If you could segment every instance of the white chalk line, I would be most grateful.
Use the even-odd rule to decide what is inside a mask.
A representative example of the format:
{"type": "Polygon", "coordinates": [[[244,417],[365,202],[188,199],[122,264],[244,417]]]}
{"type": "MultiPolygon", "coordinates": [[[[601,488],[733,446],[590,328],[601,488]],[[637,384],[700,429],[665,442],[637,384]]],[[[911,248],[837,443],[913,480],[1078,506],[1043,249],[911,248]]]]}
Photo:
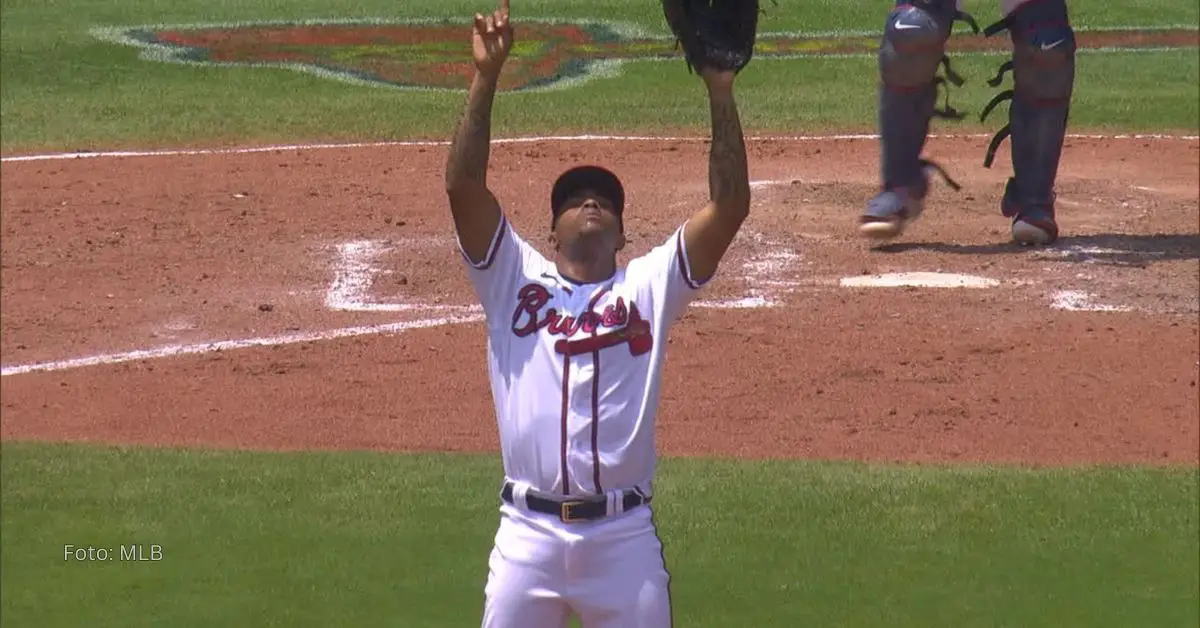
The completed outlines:
{"type": "MultiPolygon", "coordinates": [[[[7,366],[0,369],[0,376],[69,370],[91,366],[106,365],[258,347],[279,346],[362,336],[399,333],[410,330],[483,321],[485,317],[478,312],[444,317],[272,336],[181,345],[171,345],[125,352],[94,355],[71,359],[7,366]]],[[[1100,304],[1093,302],[1094,295],[1081,291],[1061,290],[1052,294],[1051,308],[1070,311],[1117,312],[1133,311],[1129,306],[1100,304]]],[[[760,293],[733,299],[696,301],[692,306],[707,309],[751,309],[776,307],[781,304],[773,296],[760,293]]],[[[786,293],[803,286],[836,286],[837,282],[833,280],[792,281],[757,277],[759,284],[769,292],[771,288],[783,288],[786,293]]],[[[744,264],[744,268],[750,269],[773,263],[780,271],[789,269],[791,260],[798,259],[794,254],[777,251],[767,255],[784,263],[751,259],[744,264]]],[[[352,309],[371,304],[343,304],[352,309]]],[[[449,306],[467,310],[477,310],[471,307],[449,306]]],[[[395,310],[364,310],[357,311],[399,311],[395,310]]]]}
{"type": "Polygon", "coordinates": [[[0,377],[35,372],[58,371],[100,365],[116,364],[141,360],[166,358],[256,347],[275,346],[376,334],[384,334],[443,325],[473,322],[483,318],[478,307],[456,306],[445,306],[423,303],[381,303],[370,300],[367,294],[376,269],[369,264],[386,246],[383,242],[367,241],[346,242],[338,247],[339,255],[335,268],[335,277],[326,293],[326,306],[334,310],[364,312],[397,312],[419,310],[447,311],[455,313],[445,317],[274,336],[181,345],[174,345],[71,359],[10,366],[0,369],[0,377]]]}
{"type": "Polygon", "coordinates": [[[697,301],[692,303],[693,307],[708,309],[755,309],[776,307],[778,302],[762,296],[750,296],[741,298],[712,300],[705,300],[697,301]]]}
{"type": "Polygon", "coordinates": [[[746,291],[742,296],[722,299],[706,299],[693,302],[694,307],[714,309],[750,309],[778,307],[782,305],[782,297],[792,292],[798,287],[805,284],[784,278],[792,275],[792,268],[801,257],[758,232],[749,232],[744,236],[754,242],[753,251],[741,265],[739,278],[746,283],[746,291]]]}
{"type": "Polygon", "coordinates": [[[1100,246],[1072,245],[1058,249],[1053,249],[1037,253],[1033,256],[1038,259],[1055,260],[1063,259],[1070,260],[1076,260],[1085,264],[1096,264],[1103,263],[1106,258],[1118,258],[1135,259],[1140,257],[1149,260],[1165,257],[1165,252],[1159,251],[1140,251],[1110,248],[1100,246]]]}
{"type": "Polygon", "coordinates": [[[474,306],[445,305],[420,301],[414,302],[380,302],[370,296],[370,289],[376,275],[386,271],[373,265],[378,256],[392,249],[386,242],[372,240],[356,240],[338,245],[338,256],[334,266],[334,278],[326,293],[325,304],[327,308],[337,311],[376,312],[401,312],[419,310],[471,313],[481,312],[482,308],[474,306]]]}
{"type": "MultiPolygon", "coordinates": [[[[458,312],[445,317],[235,340],[168,346],[54,361],[0,367],[0,376],[67,370],[78,368],[257,347],[275,346],[378,334],[399,333],[407,330],[483,321],[479,306],[456,306],[424,303],[380,302],[370,299],[369,290],[374,273],[381,272],[370,263],[390,245],[381,241],[359,240],[338,245],[339,258],[335,266],[335,277],[326,293],[326,306],[333,310],[368,312],[397,312],[417,310],[437,310],[458,312]]],[[[692,306],[705,309],[750,309],[779,307],[781,303],[778,297],[802,287],[836,286],[846,280],[814,279],[799,281],[781,278],[791,273],[800,256],[771,242],[762,233],[748,233],[746,237],[767,249],[750,256],[742,265],[742,279],[750,285],[747,294],[739,297],[695,301],[692,306]]],[[[1126,312],[1134,311],[1130,306],[1095,303],[1093,294],[1074,290],[1060,290],[1051,294],[1051,308],[1065,311],[1126,312]]],[[[1072,247],[1061,254],[1133,254],[1137,252],[1099,247],[1072,247]]],[[[416,241],[403,240],[400,244],[414,244],[416,241]]]]}
{"type": "MultiPolygon", "coordinates": [[[[325,304],[330,310],[364,312],[401,312],[417,310],[450,311],[464,313],[477,313],[483,310],[478,306],[432,304],[426,301],[382,301],[371,295],[371,287],[377,275],[389,272],[374,265],[380,256],[394,249],[390,243],[378,240],[354,240],[337,245],[337,258],[334,264],[334,278],[326,292],[325,304]]],[[[786,271],[798,256],[769,242],[759,233],[746,234],[765,250],[753,252],[741,267],[743,273],[740,278],[747,282],[748,288],[744,294],[733,298],[697,300],[691,304],[696,307],[718,309],[737,309],[773,307],[779,304],[775,292],[784,284],[776,278],[786,271]]],[[[416,243],[402,240],[400,245],[416,243]]]]}
{"type": "Polygon", "coordinates": [[[377,325],[350,327],[311,332],[183,345],[172,345],[133,351],[103,354],[65,360],[8,366],[0,369],[0,376],[6,376],[37,372],[61,371],[91,366],[117,364],[144,360],[203,354],[230,350],[285,345],[347,338],[370,335],[399,333],[404,331],[449,325],[476,322],[484,318],[480,315],[464,315],[399,322],[377,325]]]}
{"type": "MultiPolygon", "coordinates": [[[[176,149],[109,151],[90,151],[7,156],[0,158],[0,162],[10,163],[97,158],[233,155],[291,151],[404,147],[437,147],[450,145],[449,140],[408,140],[404,141],[335,143],[312,143],[201,149],[176,149]]],[[[708,142],[711,138],[695,136],[577,135],[558,136],[531,136],[493,139],[491,143],[500,145],[545,142],[708,142]]],[[[880,139],[879,134],[831,134],[827,135],[783,135],[746,137],[746,142],[781,141],[855,141],[880,139]]],[[[1200,135],[1146,134],[1067,134],[1067,139],[1182,141],[1200,141],[1200,135]]],[[[975,139],[992,138],[992,133],[972,134],[929,134],[930,139],[975,139]]]]}
{"type": "MultiPolygon", "coordinates": [[[[168,346],[88,356],[77,358],[7,366],[0,368],[0,377],[38,372],[62,371],[92,366],[107,365],[258,347],[276,346],[370,335],[394,333],[437,326],[476,322],[484,319],[478,306],[446,306],[423,303],[391,303],[374,301],[368,293],[373,276],[379,270],[370,265],[376,256],[387,249],[386,243],[373,241],[353,241],[338,245],[339,258],[335,266],[335,276],[326,295],[326,305],[332,309],[347,311],[394,312],[417,310],[439,310],[457,312],[443,317],[309,332],[299,332],[273,336],[168,346]]],[[[768,250],[766,254],[751,258],[743,264],[747,280],[760,279],[771,281],[758,275],[766,270],[775,273],[784,271],[797,256],[787,251],[768,250]]],[[[702,301],[692,304],[700,308],[734,309],[774,307],[780,304],[760,288],[752,288],[746,296],[731,299],[702,301]]],[[[762,242],[762,236],[754,233],[753,239],[762,242]]]]}
{"type": "Polygon", "coordinates": [[[791,178],[786,180],[758,180],[750,181],[749,185],[753,189],[770,187],[785,186],[790,185],[793,181],[791,178]]]}
{"type": "Polygon", "coordinates": [[[1134,309],[1127,306],[1102,304],[1094,302],[1095,296],[1084,291],[1068,290],[1055,291],[1051,296],[1052,300],[1051,308],[1069,311],[1094,312],[1130,312],[1134,309]]]}

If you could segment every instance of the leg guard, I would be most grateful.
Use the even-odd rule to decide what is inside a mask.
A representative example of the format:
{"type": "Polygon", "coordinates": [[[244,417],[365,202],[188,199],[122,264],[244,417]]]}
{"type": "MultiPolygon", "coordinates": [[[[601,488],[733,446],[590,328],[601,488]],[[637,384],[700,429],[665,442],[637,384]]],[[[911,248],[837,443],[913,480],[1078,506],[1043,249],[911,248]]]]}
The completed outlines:
{"type": "Polygon", "coordinates": [[[947,80],[960,85],[963,80],[952,72],[945,54],[946,41],[956,19],[966,19],[978,30],[971,18],[957,11],[955,0],[899,0],[898,6],[888,15],[878,55],[880,77],[878,109],[878,121],[881,137],[881,174],[884,190],[919,184],[922,177],[922,166],[920,159],[932,117],[962,118],[959,113],[947,107],[942,110],[935,109],[938,86],[947,80]],[[946,77],[936,77],[939,64],[946,66],[946,77]]]}
{"type": "Polygon", "coordinates": [[[1014,238],[1023,243],[1047,244],[1054,241],[1058,234],[1054,216],[1054,188],[1068,121],[1069,108],[1074,86],[1076,41],[1069,20],[1065,0],[1031,0],[1020,5],[1004,20],[988,29],[989,34],[1008,28],[1014,48],[1012,60],[1002,66],[999,75],[989,83],[998,87],[1006,70],[1012,69],[1014,88],[998,95],[984,110],[981,120],[1002,100],[1011,99],[1009,122],[993,139],[984,162],[985,167],[990,167],[999,144],[1010,134],[1013,175],[1007,184],[1002,205],[1003,215],[1014,219],[1014,238]]]}
{"type": "Polygon", "coordinates": [[[878,97],[878,121],[881,138],[881,168],[882,190],[870,200],[860,220],[859,231],[867,237],[885,239],[900,235],[907,223],[921,215],[928,186],[928,170],[937,171],[954,190],[960,188],[939,166],[921,157],[932,117],[962,118],[961,114],[948,107],[936,110],[937,88],[948,81],[960,86],[964,81],[952,71],[944,50],[955,20],[966,20],[977,33],[979,28],[970,16],[957,11],[957,0],[901,0],[888,16],[878,54],[880,77],[878,97]],[[939,65],[945,65],[945,77],[936,76],[939,65]]]}

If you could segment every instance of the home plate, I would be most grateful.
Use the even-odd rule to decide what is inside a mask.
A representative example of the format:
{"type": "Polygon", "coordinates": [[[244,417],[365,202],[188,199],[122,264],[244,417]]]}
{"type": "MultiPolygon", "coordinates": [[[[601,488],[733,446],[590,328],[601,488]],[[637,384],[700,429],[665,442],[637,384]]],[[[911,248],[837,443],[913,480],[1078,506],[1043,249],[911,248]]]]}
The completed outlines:
{"type": "Polygon", "coordinates": [[[989,288],[999,286],[999,281],[984,277],[959,274],[923,272],[909,272],[847,277],[840,280],[841,287],[865,287],[872,288],[881,287],[885,288],[900,287],[941,288],[989,288]]]}

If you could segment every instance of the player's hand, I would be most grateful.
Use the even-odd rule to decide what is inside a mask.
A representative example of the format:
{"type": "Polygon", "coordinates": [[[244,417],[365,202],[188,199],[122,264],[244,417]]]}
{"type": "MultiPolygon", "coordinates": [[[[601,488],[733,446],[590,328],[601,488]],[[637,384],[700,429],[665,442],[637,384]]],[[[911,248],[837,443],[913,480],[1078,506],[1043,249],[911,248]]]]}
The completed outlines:
{"type": "Polygon", "coordinates": [[[509,19],[509,0],[501,0],[500,8],[488,15],[475,13],[472,37],[474,61],[479,72],[492,78],[497,77],[511,49],[513,41],[513,32],[509,19]]]}

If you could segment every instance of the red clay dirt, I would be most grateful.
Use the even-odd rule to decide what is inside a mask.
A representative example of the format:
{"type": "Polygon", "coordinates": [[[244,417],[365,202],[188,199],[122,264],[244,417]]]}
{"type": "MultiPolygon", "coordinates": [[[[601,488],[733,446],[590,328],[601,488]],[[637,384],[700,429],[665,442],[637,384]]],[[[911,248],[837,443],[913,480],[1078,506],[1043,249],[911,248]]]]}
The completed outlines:
{"type": "MultiPolygon", "coordinates": [[[[927,150],[965,186],[961,193],[936,186],[927,214],[893,245],[873,250],[853,233],[855,216],[876,186],[877,143],[867,140],[757,140],[750,143],[755,195],[752,215],[701,305],[772,303],[774,308],[692,307],[671,336],[658,427],[662,454],[940,462],[1197,464],[1200,460],[1200,398],[1197,391],[1200,299],[1200,144],[1191,139],[1070,139],[1059,183],[1062,241],[1049,250],[1012,247],[997,203],[1009,170],[1007,144],[990,171],[981,167],[986,138],[935,138],[927,150]],[[902,271],[962,272],[998,281],[992,289],[843,288],[841,278],[902,271]]],[[[5,367],[159,347],[437,318],[445,311],[340,311],[328,308],[329,287],[347,267],[338,247],[352,241],[375,241],[375,252],[359,261],[357,300],[435,306],[472,305],[441,184],[445,147],[388,146],[375,148],[291,150],[265,153],[80,159],[2,164],[2,329],[0,347],[5,367]]],[[[496,451],[496,430],[486,377],[482,323],[473,323],[3,376],[1,439],[243,448],[496,451]]],[[[628,184],[630,254],[640,253],[664,238],[707,198],[705,142],[584,141],[507,144],[494,148],[491,182],[520,232],[545,251],[548,183],[568,164],[587,161],[612,166],[628,184]]]]}

